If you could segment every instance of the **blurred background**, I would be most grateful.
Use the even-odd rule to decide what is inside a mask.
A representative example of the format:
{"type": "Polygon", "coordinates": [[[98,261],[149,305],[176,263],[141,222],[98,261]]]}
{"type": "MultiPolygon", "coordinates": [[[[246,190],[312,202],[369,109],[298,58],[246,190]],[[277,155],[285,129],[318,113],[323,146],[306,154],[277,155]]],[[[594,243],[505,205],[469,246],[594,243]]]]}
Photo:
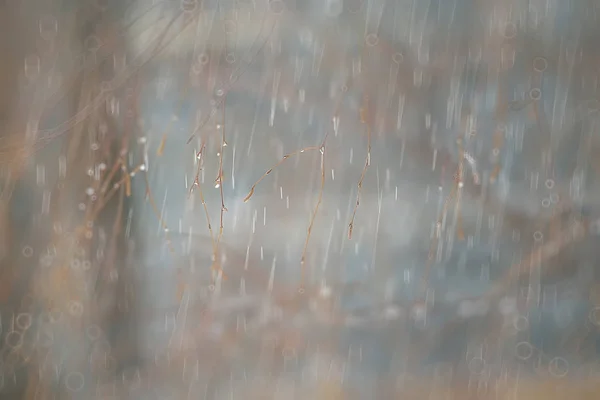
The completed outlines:
{"type": "Polygon", "coordinates": [[[596,244],[600,230],[599,129],[600,3],[586,0],[212,0],[0,0],[0,388],[0,399],[454,399],[596,399],[600,390],[600,254],[596,244]]]}

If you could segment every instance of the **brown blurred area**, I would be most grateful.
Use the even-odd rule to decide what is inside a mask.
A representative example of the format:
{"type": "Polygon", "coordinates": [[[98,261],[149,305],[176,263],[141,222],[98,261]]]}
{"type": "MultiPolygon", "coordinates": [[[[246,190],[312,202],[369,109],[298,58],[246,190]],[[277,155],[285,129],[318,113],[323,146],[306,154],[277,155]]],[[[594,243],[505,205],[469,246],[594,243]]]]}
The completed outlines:
{"type": "MultiPolygon", "coordinates": [[[[289,2],[261,2],[268,12],[232,2],[225,12],[209,2],[183,1],[192,11],[179,21],[180,2],[147,2],[0,0],[0,327],[0,398],[147,399],[168,392],[173,399],[225,398],[228,389],[240,399],[361,399],[369,391],[375,399],[483,400],[596,399],[600,388],[595,377],[557,379],[551,363],[567,359],[549,356],[527,341],[535,335],[516,329],[514,318],[525,318],[531,326],[543,319],[529,314],[529,292],[508,317],[497,310],[502,299],[528,287],[530,278],[558,287],[567,281],[583,299],[596,278],[577,279],[580,270],[598,270],[590,223],[569,200],[569,179],[551,181],[560,204],[544,215],[532,215],[518,199],[509,207],[494,188],[503,164],[487,162],[493,149],[518,157],[514,138],[484,141],[476,165],[487,173],[485,186],[475,179],[459,137],[480,104],[461,104],[462,120],[453,129],[431,128],[436,103],[451,80],[464,76],[457,63],[479,50],[491,71],[517,50],[527,62],[516,74],[529,83],[532,61],[546,56],[547,75],[565,73],[558,67],[564,48],[550,44],[544,47],[528,36],[521,43],[505,30],[462,38],[459,22],[431,40],[440,46],[426,63],[406,44],[392,34],[367,34],[363,13],[381,7],[384,18],[394,2],[363,2],[338,24],[313,14],[278,13],[289,2]],[[450,349],[454,358],[445,365],[454,374],[443,382],[418,374],[408,376],[389,360],[359,363],[356,380],[331,378],[335,366],[345,370],[354,341],[377,347],[383,360],[401,352],[416,370],[437,348],[450,349]],[[430,283],[447,264],[456,269],[457,257],[433,261],[450,240],[459,251],[481,254],[477,268],[500,253],[487,280],[458,275],[454,282],[468,293],[461,301],[430,300],[430,283]],[[505,344],[495,377],[472,373],[457,338],[483,347],[505,344]],[[409,280],[408,266],[414,257],[418,278],[415,298],[399,300],[385,296],[386,284],[409,280]],[[312,384],[293,370],[322,352],[329,357],[312,384]],[[526,343],[541,361],[526,375],[514,354],[514,344],[526,343]],[[462,318],[459,305],[482,299],[491,310],[483,319],[462,318]],[[159,5],[136,25],[120,14],[137,6],[159,5]],[[323,257],[323,276],[306,285],[293,279],[306,264],[317,274],[323,257]],[[223,195],[223,182],[230,187],[234,146],[238,148],[238,191],[223,195]],[[308,127],[309,150],[300,152],[298,127],[311,117],[321,125],[308,127]],[[477,224],[489,227],[492,246],[473,245],[477,224]],[[433,321],[415,331],[415,313],[423,304],[433,321]],[[342,133],[319,147],[335,118],[342,118],[342,133]],[[369,299],[357,312],[343,308],[343,296],[369,299]],[[223,33],[239,25],[237,49],[223,33]],[[347,227],[355,203],[356,229],[351,243],[347,227]],[[345,273],[352,265],[365,274],[347,283],[345,273]],[[268,104],[278,111],[275,128],[267,123],[268,104]],[[402,101],[407,101],[404,129],[397,128],[402,101]],[[216,116],[199,129],[196,113],[216,116]],[[225,237],[218,234],[226,206],[225,237]],[[331,47],[317,63],[319,46],[331,47]],[[163,81],[166,95],[152,97],[163,81]],[[441,200],[424,201],[432,190],[441,200]],[[261,377],[247,380],[246,370],[261,377]],[[374,387],[361,387],[361,376],[374,387]],[[255,197],[253,182],[262,180],[255,197]],[[229,163],[222,175],[224,152],[229,163]],[[183,144],[193,130],[192,145],[183,144]],[[381,214],[384,189],[387,209],[381,214]],[[543,245],[533,239],[543,232],[543,245]],[[396,351],[406,341],[408,352],[396,351]],[[379,218],[384,231],[379,240],[379,218]]],[[[600,304],[584,300],[586,311],[556,348],[578,347],[570,366],[597,362],[591,349],[598,326],[593,313],[600,304]]],[[[529,100],[520,116],[532,128],[524,149],[526,169],[537,170],[547,121],[529,100]]],[[[476,1],[474,18],[510,18],[509,2],[476,1]]],[[[491,124],[505,124],[514,102],[509,89],[498,91],[491,124]]],[[[571,74],[595,69],[583,60],[571,74]]],[[[557,152],[571,142],[567,134],[556,145],[557,152]]],[[[476,93],[492,90],[477,80],[476,93]]],[[[475,33],[487,31],[485,24],[476,23],[475,33]]]]}

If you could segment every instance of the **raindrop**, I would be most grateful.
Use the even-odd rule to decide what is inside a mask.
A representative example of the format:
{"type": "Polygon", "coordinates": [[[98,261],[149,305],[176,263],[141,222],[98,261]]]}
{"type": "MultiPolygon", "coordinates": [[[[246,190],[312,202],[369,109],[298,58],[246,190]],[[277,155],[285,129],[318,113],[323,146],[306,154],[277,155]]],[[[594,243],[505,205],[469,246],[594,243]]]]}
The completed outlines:
{"type": "Polygon", "coordinates": [[[541,97],[541,90],[538,88],[534,88],[530,90],[529,95],[532,100],[539,100],[541,97]]]}
{"type": "Polygon", "coordinates": [[[229,35],[235,33],[237,29],[237,25],[235,21],[230,19],[224,21],[223,26],[224,32],[229,35]]]}
{"type": "Polygon", "coordinates": [[[536,57],[533,61],[533,67],[534,71],[538,72],[542,72],[546,70],[547,66],[547,61],[545,58],[541,57],[536,57]]]}
{"type": "Polygon", "coordinates": [[[197,0],[181,0],[180,6],[181,10],[185,13],[191,13],[195,11],[197,7],[197,0]]]}
{"type": "Polygon", "coordinates": [[[269,3],[269,9],[273,14],[277,14],[278,15],[284,12],[285,6],[282,0],[271,0],[269,3]]]}
{"type": "Polygon", "coordinates": [[[41,61],[38,55],[34,54],[26,57],[24,63],[24,72],[26,78],[32,80],[38,77],[40,73],[41,65],[41,61]]]}
{"type": "Polygon", "coordinates": [[[33,248],[30,246],[24,246],[22,250],[22,253],[24,257],[28,258],[32,256],[33,254],[33,248]]]}
{"type": "Polygon", "coordinates": [[[504,37],[508,39],[511,39],[516,37],[517,33],[517,29],[514,23],[510,22],[508,22],[505,27],[503,34],[504,37]]]}
{"type": "Polygon", "coordinates": [[[342,13],[343,9],[343,0],[327,0],[326,5],[326,12],[325,10],[326,15],[333,18],[337,17],[342,13]]]}
{"type": "Polygon", "coordinates": [[[522,360],[526,360],[530,358],[532,356],[533,352],[533,348],[531,344],[527,342],[518,342],[515,348],[515,353],[516,357],[522,360]]]}
{"type": "Polygon", "coordinates": [[[552,376],[561,378],[567,375],[569,371],[569,364],[567,360],[561,357],[555,357],[549,362],[548,370],[552,376]]]}
{"type": "Polygon", "coordinates": [[[92,36],[87,37],[84,42],[84,45],[87,50],[91,52],[95,52],[101,47],[101,43],[99,39],[99,38],[94,35],[90,35],[92,36]]]}
{"type": "Polygon", "coordinates": [[[48,41],[52,40],[56,37],[58,30],[58,21],[54,16],[50,15],[45,15],[40,18],[39,23],[39,29],[40,35],[43,39],[48,41]]]}
{"type": "Polygon", "coordinates": [[[371,33],[366,36],[365,41],[368,46],[372,47],[377,45],[379,40],[377,34],[371,33]]]}
{"type": "Polygon", "coordinates": [[[549,207],[551,203],[550,199],[546,198],[541,201],[542,207],[547,208],[549,207]]]}

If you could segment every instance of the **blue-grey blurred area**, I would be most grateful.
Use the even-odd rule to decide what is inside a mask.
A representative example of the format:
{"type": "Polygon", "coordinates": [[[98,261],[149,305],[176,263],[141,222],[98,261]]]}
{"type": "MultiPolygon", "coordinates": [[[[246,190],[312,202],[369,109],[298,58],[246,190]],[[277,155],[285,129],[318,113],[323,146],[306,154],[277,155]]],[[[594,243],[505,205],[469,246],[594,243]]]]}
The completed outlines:
{"type": "Polygon", "coordinates": [[[600,67],[600,2],[584,0],[26,0],[0,3],[0,399],[536,399],[597,399],[600,335],[599,237],[600,193],[598,72],[600,67]]]}

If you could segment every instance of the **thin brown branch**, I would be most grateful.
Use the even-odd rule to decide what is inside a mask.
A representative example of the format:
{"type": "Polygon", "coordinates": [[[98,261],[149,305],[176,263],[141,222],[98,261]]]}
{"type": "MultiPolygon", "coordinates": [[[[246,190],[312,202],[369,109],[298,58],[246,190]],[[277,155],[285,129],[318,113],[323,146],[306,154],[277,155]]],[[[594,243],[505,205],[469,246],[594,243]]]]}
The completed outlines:
{"type": "Polygon", "coordinates": [[[283,164],[286,160],[293,156],[304,153],[304,152],[316,150],[320,150],[321,146],[310,146],[292,152],[284,155],[281,160],[276,163],[275,165],[270,168],[252,185],[250,190],[246,197],[243,200],[243,202],[248,202],[251,198],[257,185],[270,174],[278,167],[283,164]]]}
{"type": "Polygon", "coordinates": [[[319,209],[322,202],[322,198],[324,189],[325,179],[325,149],[326,143],[330,130],[328,130],[319,148],[321,155],[320,165],[321,177],[320,187],[318,197],[318,199],[311,217],[304,246],[302,255],[301,260],[301,269],[302,267],[301,276],[301,285],[300,290],[304,293],[304,286],[306,282],[306,269],[305,264],[307,251],[310,238],[315,220],[319,209]]]}
{"type": "MultiPolygon", "coordinates": [[[[202,170],[202,165],[206,143],[205,139],[202,139],[200,149],[196,155],[197,163],[196,173],[191,188],[190,186],[189,197],[197,187],[199,195],[205,214],[212,247],[212,254],[213,258],[211,268],[215,272],[222,272],[220,265],[220,260],[218,260],[216,256],[218,252],[218,244],[213,231],[209,213],[200,181],[200,173],[202,170]]],[[[222,275],[226,278],[225,274],[222,275]]]]}
{"type": "Polygon", "coordinates": [[[355,217],[360,201],[363,182],[368,168],[371,162],[371,122],[369,104],[369,99],[368,95],[365,95],[363,101],[363,106],[360,111],[360,118],[362,124],[366,125],[367,133],[367,153],[363,169],[357,185],[357,196],[351,219],[348,225],[348,239],[352,238],[355,217]]]}
{"type": "MultiPolygon", "coordinates": [[[[227,209],[224,203],[223,182],[223,156],[224,148],[227,144],[225,138],[225,98],[223,104],[223,111],[221,137],[220,150],[218,155],[219,157],[219,166],[218,175],[215,181],[215,185],[220,191],[221,206],[220,213],[220,227],[218,239],[217,243],[219,243],[222,237],[223,233],[223,221],[224,213],[227,209]]],[[[224,98],[227,97],[225,93],[224,98]]]]}
{"type": "Polygon", "coordinates": [[[213,252],[213,269],[217,272],[222,272],[222,269],[220,265],[220,244],[222,239],[224,228],[223,222],[224,214],[227,210],[224,200],[223,183],[223,157],[224,147],[226,146],[225,135],[225,116],[226,100],[225,102],[226,93],[223,98],[223,105],[221,139],[219,154],[218,153],[219,163],[218,175],[215,181],[215,186],[219,189],[220,193],[221,206],[220,209],[220,221],[219,232],[213,252]]]}

